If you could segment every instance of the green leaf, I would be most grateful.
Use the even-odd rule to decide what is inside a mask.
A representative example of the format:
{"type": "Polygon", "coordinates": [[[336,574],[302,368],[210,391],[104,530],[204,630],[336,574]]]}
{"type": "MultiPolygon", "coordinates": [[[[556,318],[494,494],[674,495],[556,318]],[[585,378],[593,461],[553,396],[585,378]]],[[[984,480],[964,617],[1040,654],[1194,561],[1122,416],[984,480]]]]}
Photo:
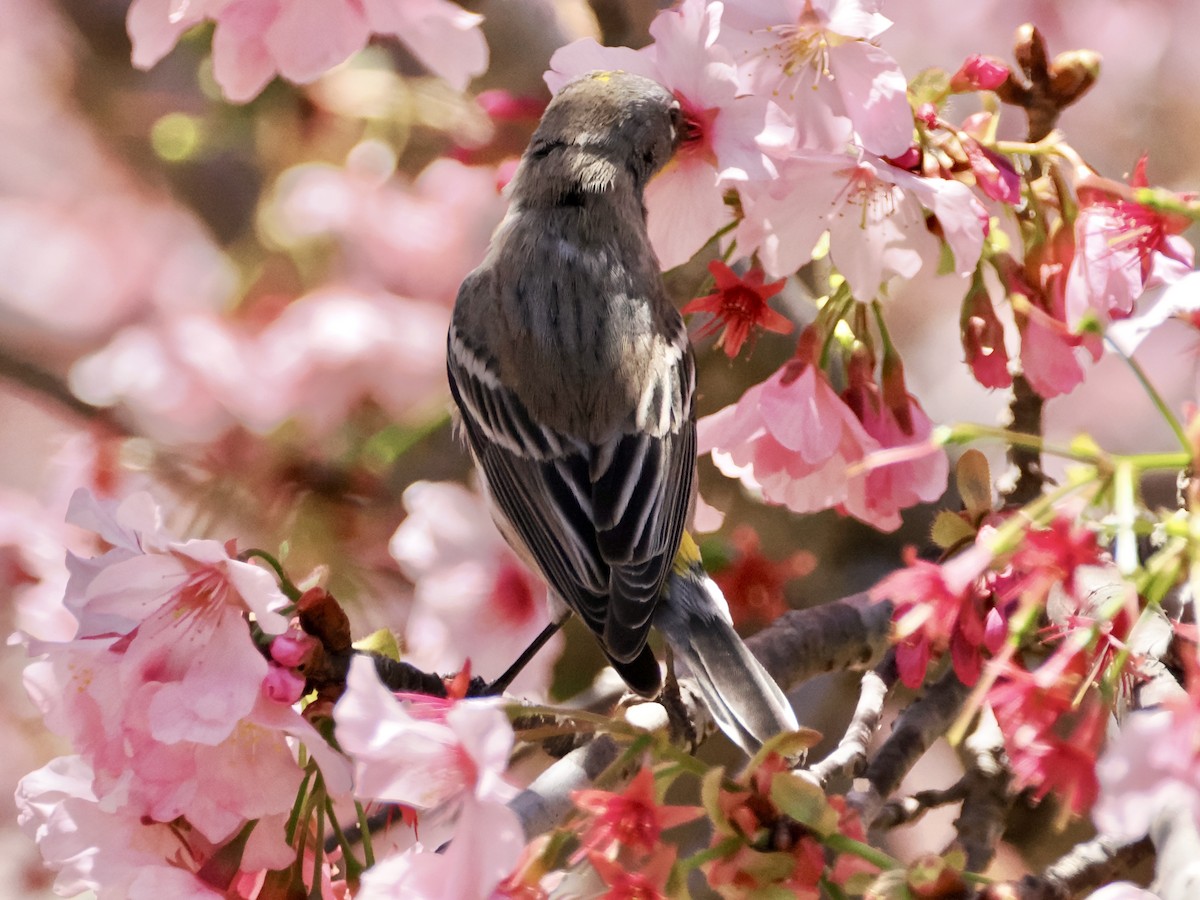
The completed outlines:
{"type": "Polygon", "coordinates": [[[353,643],[354,648],[361,651],[374,653],[396,661],[400,660],[401,655],[399,646],[394,633],[387,629],[380,629],[353,643]]]}
{"type": "Polygon", "coordinates": [[[719,795],[725,774],[723,768],[718,767],[710,770],[706,773],[701,782],[701,800],[706,812],[714,827],[719,833],[732,834],[736,833],[726,818],[719,805],[719,795]]]}
{"type": "Polygon", "coordinates": [[[822,737],[821,733],[811,729],[802,727],[796,731],[781,733],[770,738],[751,759],[746,768],[746,773],[753,773],[772,754],[777,754],[787,760],[798,760],[803,757],[807,750],[818,743],[822,737]]]}
{"type": "Polygon", "coordinates": [[[781,812],[823,837],[837,830],[838,814],[829,803],[823,790],[811,781],[795,773],[785,772],[777,775],[771,780],[770,800],[781,812]]]}
{"type": "Polygon", "coordinates": [[[976,531],[959,514],[946,510],[940,510],[937,515],[931,528],[931,539],[940,549],[947,550],[964,542],[975,540],[976,531]]]}
{"type": "Polygon", "coordinates": [[[992,485],[989,465],[985,454],[971,447],[963,452],[957,461],[955,474],[957,488],[966,509],[973,513],[989,512],[992,508],[992,485]]]}

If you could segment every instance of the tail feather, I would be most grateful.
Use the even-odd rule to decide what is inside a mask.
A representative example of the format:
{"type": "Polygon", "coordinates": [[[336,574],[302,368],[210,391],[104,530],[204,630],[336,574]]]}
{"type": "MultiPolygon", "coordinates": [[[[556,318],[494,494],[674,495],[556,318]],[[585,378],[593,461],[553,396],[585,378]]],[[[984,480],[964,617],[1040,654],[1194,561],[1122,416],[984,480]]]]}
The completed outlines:
{"type": "Polygon", "coordinates": [[[673,571],[666,587],[666,595],[658,606],[654,622],[696,682],[709,711],[722,731],[749,755],[753,755],[768,739],[782,732],[799,730],[799,725],[786,696],[733,629],[726,604],[720,590],[698,564],[673,571]]]}

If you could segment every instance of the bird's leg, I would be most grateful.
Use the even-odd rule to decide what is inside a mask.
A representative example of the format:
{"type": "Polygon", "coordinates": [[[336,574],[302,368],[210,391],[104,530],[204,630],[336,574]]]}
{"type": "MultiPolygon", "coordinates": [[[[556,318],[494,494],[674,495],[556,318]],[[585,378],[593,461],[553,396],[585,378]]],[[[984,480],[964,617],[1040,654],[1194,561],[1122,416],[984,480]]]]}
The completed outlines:
{"type": "Polygon", "coordinates": [[[658,700],[667,712],[671,732],[673,736],[680,737],[689,746],[694,747],[698,746],[700,738],[687,706],[684,702],[675,670],[673,648],[668,644],[664,644],[664,658],[666,673],[658,700]]]}
{"type": "Polygon", "coordinates": [[[502,675],[488,685],[482,695],[491,696],[502,694],[523,669],[549,640],[566,622],[571,617],[571,612],[567,611],[557,619],[548,624],[502,675]]]}

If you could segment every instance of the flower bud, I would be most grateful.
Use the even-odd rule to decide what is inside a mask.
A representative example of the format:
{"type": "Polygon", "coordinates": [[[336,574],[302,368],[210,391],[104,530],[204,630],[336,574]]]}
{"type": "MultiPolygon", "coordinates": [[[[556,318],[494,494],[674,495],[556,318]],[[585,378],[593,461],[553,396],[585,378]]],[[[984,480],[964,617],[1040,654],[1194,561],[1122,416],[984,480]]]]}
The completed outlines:
{"type": "Polygon", "coordinates": [[[1009,77],[1009,66],[995,58],[974,53],[966,59],[958,71],[950,79],[950,90],[956,93],[981,90],[994,91],[1009,77]]]}
{"type": "Polygon", "coordinates": [[[1049,69],[1049,60],[1044,38],[1038,29],[1031,22],[1018,27],[1015,37],[1014,56],[1021,68],[1031,80],[1039,81],[1046,77],[1049,69]]]}
{"type": "Polygon", "coordinates": [[[1089,90],[1100,75],[1101,56],[1093,50],[1075,50],[1062,53],[1055,57],[1050,69],[1050,92],[1052,97],[1060,107],[1065,107],[1073,103],[1089,90]]]}

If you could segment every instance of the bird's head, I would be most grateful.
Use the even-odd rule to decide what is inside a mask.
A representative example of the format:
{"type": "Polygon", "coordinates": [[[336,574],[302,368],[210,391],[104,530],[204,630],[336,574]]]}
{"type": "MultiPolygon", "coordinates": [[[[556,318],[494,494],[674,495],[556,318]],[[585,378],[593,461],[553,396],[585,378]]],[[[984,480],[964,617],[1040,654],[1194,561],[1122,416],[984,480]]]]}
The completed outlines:
{"type": "Polygon", "coordinates": [[[627,172],[639,190],[668,162],[683,137],[686,129],[679,102],[666,88],[649,78],[621,71],[591,72],[575,79],[562,88],[545,111],[525,156],[528,166],[537,167],[540,160],[561,155],[576,175],[582,176],[584,190],[604,190],[627,172]]]}

